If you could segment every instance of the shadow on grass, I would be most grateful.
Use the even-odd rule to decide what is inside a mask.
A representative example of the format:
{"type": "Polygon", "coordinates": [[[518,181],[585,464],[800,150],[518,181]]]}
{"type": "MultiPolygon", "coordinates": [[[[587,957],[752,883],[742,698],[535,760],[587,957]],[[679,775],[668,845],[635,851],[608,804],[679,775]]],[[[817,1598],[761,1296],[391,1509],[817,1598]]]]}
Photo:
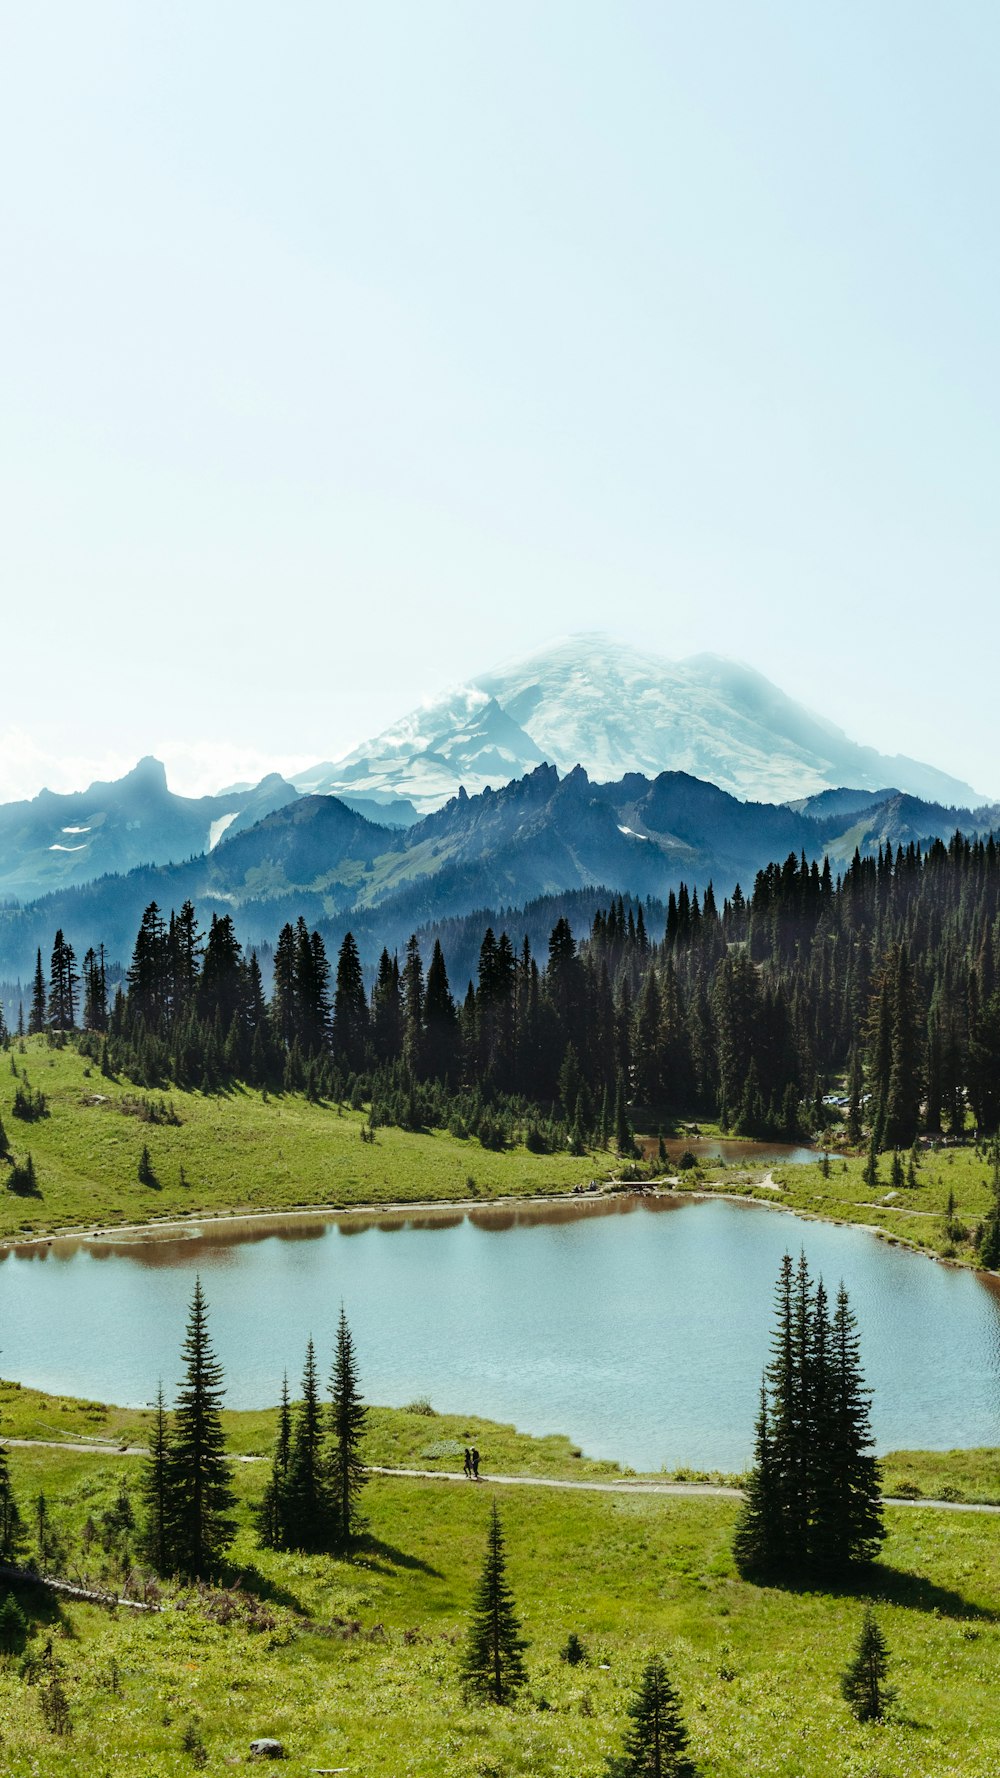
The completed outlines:
{"type": "Polygon", "coordinates": [[[31,1627],[40,1630],[58,1626],[63,1634],[72,1639],[76,1634],[59,1595],[29,1577],[10,1577],[0,1576],[0,1598],[8,1591],[15,1596],[31,1627]]]}
{"type": "Polygon", "coordinates": [[[975,1603],[957,1591],[940,1586],[921,1575],[885,1564],[871,1564],[835,1573],[815,1572],[793,1576],[769,1576],[762,1583],[789,1593],[807,1594],[821,1591],[835,1598],[853,1598],[892,1605],[959,1620],[976,1620],[989,1623],[1000,1622],[1000,1610],[975,1603]]]}
{"type": "Polygon", "coordinates": [[[348,1554],[350,1560],[363,1565],[376,1572],[387,1574],[399,1569],[419,1572],[435,1579],[443,1578],[441,1571],[419,1558],[367,1533],[363,1533],[352,1541],[348,1554]]]}
{"type": "Polygon", "coordinates": [[[276,1580],[266,1575],[253,1564],[227,1567],[219,1575],[219,1585],[240,1590],[263,1602],[283,1607],[305,1617],[311,1616],[309,1608],[304,1605],[298,1596],[276,1580]]]}

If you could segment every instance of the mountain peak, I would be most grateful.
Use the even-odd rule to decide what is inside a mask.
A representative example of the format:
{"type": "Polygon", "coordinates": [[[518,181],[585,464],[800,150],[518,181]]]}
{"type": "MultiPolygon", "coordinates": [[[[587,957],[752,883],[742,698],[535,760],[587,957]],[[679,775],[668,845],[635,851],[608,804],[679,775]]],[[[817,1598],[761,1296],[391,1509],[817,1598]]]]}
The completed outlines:
{"type": "Polygon", "coordinates": [[[739,798],[785,803],[847,784],[874,791],[889,781],[928,801],[972,806],[980,800],[970,787],[919,761],[887,758],[855,742],[826,718],[813,714],[750,665],[710,653],[675,662],[598,630],[558,638],[526,657],[507,662],[425,704],[329,768],[301,774],[296,784],[334,794],[408,798],[424,814],[444,805],[464,782],[471,794],[512,781],[545,762],[566,774],[581,766],[593,783],[616,782],[630,772],[655,777],[663,771],[685,772],[739,798]]]}
{"type": "Polygon", "coordinates": [[[151,793],[168,789],[165,765],[153,756],[148,755],[142,757],[120,782],[151,793]]]}

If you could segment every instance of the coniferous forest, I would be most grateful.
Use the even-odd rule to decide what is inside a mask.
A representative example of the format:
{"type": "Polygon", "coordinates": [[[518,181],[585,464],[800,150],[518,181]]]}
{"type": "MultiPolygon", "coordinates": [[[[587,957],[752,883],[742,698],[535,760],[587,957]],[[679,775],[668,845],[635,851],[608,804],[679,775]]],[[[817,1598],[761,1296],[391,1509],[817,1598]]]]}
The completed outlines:
{"type": "Polygon", "coordinates": [[[560,916],[541,959],[515,931],[483,932],[475,982],[452,983],[439,940],[425,957],[415,935],[401,956],[383,950],[370,983],[350,932],[331,961],[321,934],[300,919],[278,933],[268,985],[255,952],[244,954],[231,916],[213,914],[205,932],[190,901],[168,914],[152,903],[144,915],[127,969],[112,998],[103,949],[78,959],[60,931],[46,969],[40,952],[23,1026],[30,1032],[80,1030],[105,1069],[152,1088],[175,1084],[212,1091],[231,1081],[371,1105],[371,1126],[447,1127],[496,1148],[520,1138],[536,1149],[604,1140],[628,1151],[633,1107],[660,1121],[679,1116],[715,1118],[736,1134],[789,1139],[823,1130],[825,1089],[841,1078],[848,1139],[898,1151],[925,1132],[995,1131],[1000,1112],[1000,853],[994,839],[970,841],[957,834],[950,843],[855,858],[843,876],[795,855],[760,872],[748,896],[738,887],[719,906],[712,888],[670,891],[664,930],[650,931],[642,913],[613,898],[582,935],[560,916]]]}

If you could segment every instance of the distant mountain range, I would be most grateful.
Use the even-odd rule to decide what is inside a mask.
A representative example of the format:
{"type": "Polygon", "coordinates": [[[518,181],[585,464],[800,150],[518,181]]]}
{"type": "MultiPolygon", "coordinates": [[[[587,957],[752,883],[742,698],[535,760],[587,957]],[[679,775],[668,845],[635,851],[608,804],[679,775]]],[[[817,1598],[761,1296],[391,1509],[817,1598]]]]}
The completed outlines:
{"type": "Polygon", "coordinates": [[[597,783],[579,766],[562,778],[554,766],[543,764],[498,790],[458,796],[405,829],[374,823],[334,796],[292,796],[248,826],[249,809],[240,810],[213,848],[183,862],[151,865],[58,891],[25,906],[0,910],[0,978],[26,977],[38,945],[46,955],[58,926],[80,952],[103,940],[112,958],[127,959],[143,908],[154,898],[166,911],[190,897],[206,925],[212,911],[232,913],[244,943],[273,941],[283,921],[302,915],[334,941],[351,925],[361,936],[368,961],[382,944],[401,945],[410,931],[486,909],[517,907],[531,900],[603,886],[606,890],[662,899],[681,880],[728,894],[738,879],[748,889],[758,868],[793,851],[843,864],[859,849],[949,836],[957,826],[970,833],[1000,828],[1000,808],[961,809],[922,801],[897,790],[819,793],[798,805],[745,802],[684,772],[630,773],[612,783],[597,783]]]}
{"type": "Polygon", "coordinates": [[[206,923],[212,911],[232,911],[244,942],[262,944],[300,913],[335,941],[350,924],[361,937],[366,958],[383,943],[400,944],[413,929],[461,923],[475,910],[505,910],[536,902],[542,923],[547,899],[617,892],[662,899],[681,879],[725,893],[789,850],[843,864],[858,849],[1000,828],[1000,810],[932,766],[860,747],[751,670],[709,655],[673,664],[596,635],[572,638],[433,701],[341,761],[286,780],[276,775],[196,800],[172,794],[160,763],[146,758],[122,780],[0,807],[0,980],[24,975],[60,925],[79,953],[103,940],[112,958],[127,959],[142,910],[154,898],[167,909],[190,897],[206,923]]]}
{"type": "Polygon", "coordinates": [[[105,874],[126,872],[139,865],[164,863],[211,851],[224,834],[241,832],[271,811],[297,799],[297,790],[275,774],[265,777],[257,786],[212,797],[184,798],[168,790],[164,766],[156,759],[146,758],[119,781],[93,783],[87,790],[63,795],[45,790],[29,801],[0,805],[0,898],[31,899],[66,886],[84,883],[105,874]]]}
{"type": "Polygon", "coordinates": [[[888,784],[933,802],[973,806],[982,799],[968,785],[929,765],[901,756],[888,757],[852,741],[839,728],[806,710],[755,670],[710,654],[677,663],[630,647],[601,634],[571,637],[521,661],[493,670],[429,702],[333,764],[328,761],[292,778],[299,790],[389,806],[399,797],[425,813],[441,806],[463,786],[470,794],[503,785],[547,761],[564,773],[581,764],[593,780],[613,782],[631,773],[685,772],[739,797],[781,802],[844,786],[879,792],[888,784]]]}

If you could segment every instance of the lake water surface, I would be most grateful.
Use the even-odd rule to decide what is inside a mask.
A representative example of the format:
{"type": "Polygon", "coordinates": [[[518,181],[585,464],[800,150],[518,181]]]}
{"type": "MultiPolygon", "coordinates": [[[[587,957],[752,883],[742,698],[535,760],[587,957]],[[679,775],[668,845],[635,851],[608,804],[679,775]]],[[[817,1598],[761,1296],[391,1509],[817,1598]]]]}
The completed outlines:
{"type": "Polygon", "coordinates": [[[992,1283],[890,1246],[864,1232],[726,1202],[629,1198],[461,1211],[193,1226],[176,1239],[75,1241],[4,1251],[0,1260],[0,1371],[42,1388],[131,1404],[148,1403],[161,1376],[169,1394],[179,1376],[178,1354],[195,1273],[200,1271],[232,1407],[262,1406],[277,1400],[283,1368],[297,1381],[310,1332],[326,1372],[342,1300],[353,1329],[366,1398],[397,1405],[425,1396],[441,1411],[474,1412],[536,1432],[565,1431],[591,1455],[617,1458],[639,1469],[681,1465],[741,1469],[750,1458],[760,1373],[767,1356],[773,1288],[783,1252],[805,1249],[812,1271],[834,1289],[843,1278],[859,1320],[880,1448],[1000,1445],[1000,1295],[992,1283]]]}

